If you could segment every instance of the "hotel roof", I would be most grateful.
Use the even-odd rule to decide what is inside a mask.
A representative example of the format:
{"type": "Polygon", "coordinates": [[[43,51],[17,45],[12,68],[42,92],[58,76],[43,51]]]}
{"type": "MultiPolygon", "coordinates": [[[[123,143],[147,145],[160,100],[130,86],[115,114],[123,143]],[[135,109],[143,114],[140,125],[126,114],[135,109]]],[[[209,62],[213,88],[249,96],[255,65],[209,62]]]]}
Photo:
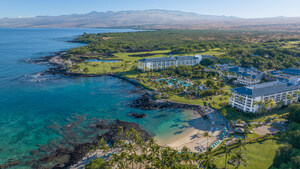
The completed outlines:
{"type": "Polygon", "coordinates": [[[292,75],[300,76],[300,68],[288,68],[286,69],[280,70],[281,72],[285,74],[292,75]]]}
{"type": "Polygon", "coordinates": [[[140,60],[140,61],[147,62],[153,62],[158,61],[156,62],[168,61],[183,60],[187,60],[198,59],[198,57],[194,56],[181,56],[177,57],[170,56],[168,57],[149,58],[145,58],[140,60]]]}
{"type": "Polygon", "coordinates": [[[277,81],[272,81],[274,82],[270,82],[252,85],[230,89],[234,92],[243,95],[247,95],[251,97],[256,97],[274,94],[287,91],[300,89],[300,84],[295,85],[295,84],[290,83],[286,83],[277,81]]]}

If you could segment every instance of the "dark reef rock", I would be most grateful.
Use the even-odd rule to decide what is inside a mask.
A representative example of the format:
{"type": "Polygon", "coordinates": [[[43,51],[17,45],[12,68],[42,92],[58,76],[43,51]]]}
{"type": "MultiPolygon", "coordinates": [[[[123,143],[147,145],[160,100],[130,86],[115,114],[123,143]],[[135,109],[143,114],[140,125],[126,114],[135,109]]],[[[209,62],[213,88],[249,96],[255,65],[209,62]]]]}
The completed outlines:
{"type": "Polygon", "coordinates": [[[14,161],[11,159],[9,160],[5,163],[6,164],[0,165],[0,169],[3,169],[12,167],[17,165],[20,164],[20,161],[14,161]]]}
{"type": "Polygon", "coordinates": [[[131,104],[130,107],[139,108],[139,109],[148,110],[165,109],[170,108],[174,108],[187,109],[194,110],[203,115],[205,115],[204,111],[203,111],[201,106],[196,105],[192,105],[188,104],[178,103],[166,101],[157,101],[153,100],[151,95],[147,93],[145,93],[131,104]]]}
{"type": "Polygon", "coordinates": [[[142,114],[134,113],[130,113],[127,115],[138,119],[141,118],[143,118],[147,115],[143,113],[142,114]]]}
{"type": "Polygon", "coordinates": [[[100,129],[108,129],[109,127],[109,126],[106,121],[107,120],[98,120],[100,121],[96,122],[96,124],[92,126],[93,128],[100,129]]]}
{"type": "Polygon", "coordinates": [[[117,141],[121,139],[121,137],[118,133],[118,130],[120,126],[122,126],[124,132],[128,131],[132,128],[140,132],[141,136],[145,141],[151,138],[152,136],[150,133],[145,130],[138,124],[124,121],[116,120],[111,121],[105,120],[98,120],[96,123],[91,126],[95,131],[98,130],[102,130],[107,131],[103,134],[98,136],[93,140],[91,142],[73,145],[73,148],[60,147],[58,148],[49,155],[44,156],[38,160],[33,160],[27,164],[35,168],[44,168],[42,164],[51,163],[56,163],[54,167],[51,167],[55,169],[63,168],[67,168],[75,164],[79,161],[89,152],[90,148],[96,145],[97,145],[97,140],[98,140],[103,137],[106,141],[112,144],[117,141]],[[63,157],[67,157],[67,161],[61,162],[60,159],[65,158],[63,157]]]}
{"type": "Polygon", "coordinates": [[[99,140],[102,136],[107,142],[109,142],[113,144],[118,140],[122,139],[120,135],[118,135],[118,129],[121,125],[123,128],[124,132],[128,131],[132,128],[136,130],[140,133],[142,138],[144,138],[145,141],[151,138],[152,136],[149,132],[145,130],[138,124],[124,121],[116,120],[110,124],[110,128],[109,131],[104,134],[99,136],[98,138],[99,140]]]}

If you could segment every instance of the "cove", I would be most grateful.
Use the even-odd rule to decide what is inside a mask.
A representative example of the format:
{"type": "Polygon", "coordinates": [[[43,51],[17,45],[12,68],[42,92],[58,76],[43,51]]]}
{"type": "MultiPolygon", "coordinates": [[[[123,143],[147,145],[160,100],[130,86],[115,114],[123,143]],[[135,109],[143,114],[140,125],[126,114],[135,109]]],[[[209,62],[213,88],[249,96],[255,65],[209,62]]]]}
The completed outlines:
{"type": "Polygon", "coordinates": [[[25,162],[35,156],[33,152],[40,151],[48,151],[43,149],[43,145],[51,145],[55,146],[64,145],[63,139],[73,139],[78,143],[86,142],[90,139],[75,135],[87,130],[84,126],[94,118],[101,119],[118,119],[141,124],[145,129],[159,137],[164,137],[173,135],[185,122],[188,117],[183,111],[175,109],[151,110],[143,110],[127,107],[131,102],[141,95],[136,91],[136,87],[125,81],[115,77],[106,76],[89,78],[72,78],[56,76],[41,76],[41,72],[49,68],[49,65],[39,64],[29,64],[26,60],[30,58],[40,57],[57,51],[64,50],[84,44],[66,42],[85,32],[89,33],[114,32],[125,32],[133,30],[86,29],[0,29],[0,122],[0,165],[5,163],[9,160],[19,160],[23,163],[16,167],[29,168],[25,162]],[[58,129],[73,123],[77,124],[76,128],[68,133],[62,132],[58,129]],[[127,116],[128,113],[144,113],[148,116],[142,119],[137,119],[127,116]]]}

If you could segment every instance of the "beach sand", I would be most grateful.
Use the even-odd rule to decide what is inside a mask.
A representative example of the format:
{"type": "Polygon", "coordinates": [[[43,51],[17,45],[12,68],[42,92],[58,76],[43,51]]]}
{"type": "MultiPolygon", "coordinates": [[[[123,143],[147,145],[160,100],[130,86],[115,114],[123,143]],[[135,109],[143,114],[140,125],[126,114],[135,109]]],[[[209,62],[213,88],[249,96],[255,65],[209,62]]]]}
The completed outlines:
{"type": "MultiPolygon", "coordinates": [[[[200,152],[194,148],[200,145],[205,147],[209,146],[218,140],[218,136],[225,127],[224,123],[220,117],[219,113],[216,111],[211,111],[208,115],[209,119],[204,119],[201,115],[194,111],[190,111],[190,116],[186,126],[179,131],[175,134],[171,134],[164,137],[155,137],[158,144],[162,146],[169,146],[179,151],[185,146],[192,150],[190,151],[196,152],[200,152]],[[208,130],[211,137],[210,137],[207,143],[207,138],[203,137],[203,133],[207,132],[208,130]]],[[[87,155],[80,161],[76,164],[70,167],[72,169],[82,169],[93,159],[98,158],[104,155],[100,149],[95,152],[91,153],[87,155]]],[[[104,154],[110,153],[117,150],[109,150],[111,151],[104,154]]]]}
{"type": "Polygon", "coordinates": [[[194,152],[199,152],[194,148],[197,146],[201,145],[205,147],[207,147],[207,143],[210,145],[217,141],[219,135],[224,128],[226,126],[222,124],[224,123],[216,111],[211,111],[208,116],[210,118],[205,120],[201,115],[200,115],[196,113],[193,113],[187,127],[181,132],[168,138],[156,138],[158,144],[164,146],[169,146],[175,149],[180,150],[181,150],[181,148],[185,146],[189,148],[194,152]],[[203,137],[203,134],[208,131],[209,131],[210,137],[208,142],[207,142],[207,138],[203,137]]]}

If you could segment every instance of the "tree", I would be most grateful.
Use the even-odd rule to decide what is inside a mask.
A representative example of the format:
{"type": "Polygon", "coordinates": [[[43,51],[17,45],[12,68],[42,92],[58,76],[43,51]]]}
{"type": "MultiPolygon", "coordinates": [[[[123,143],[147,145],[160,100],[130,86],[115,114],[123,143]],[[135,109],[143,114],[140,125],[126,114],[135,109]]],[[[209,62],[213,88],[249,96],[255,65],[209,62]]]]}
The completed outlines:
{"type": "Polygon", "coordinates": [[[101,158],[97,158],[93,160],[92,159],[91,163],[88,164],[84,167],[87,169],[101,169],[99,168],[103,169],[108,168],[110,167],[109,162],[108,162],[101,158]]]}
{"type": "Polygon", "coordinates": [[[109,147],[105,141],[103,137],[99,140],[98,144],[98,148],[99,146],[101,150],[102,148],[104,154],[106,152],[109,150],[109,147]]]}
{"type": "Polygon", "coordinates": [[[221,111],[221,115],[224,117],[228,116],[227,115],[227,113],[226,109],[222,109],[221,111]]]}
{"type": "Polygon", "coordinates": [[[206,132],[202,135],[207,138],[207,149],[208,147],[208,138],[212,136],[209,135],[209,132],[206,132]]]}
{"type": "Polygon", "coordinates": [[[227,165],[227,158],[229,154],[230,156],[231,150],[228,145],[224,144],[223,148],[225,155],[225,169],[228,167],[226,167],[227,165]]]}
{"type": "Polygon", "coordinates": [[[288,106],[289,113],[288,118],[288,119],[297,123],[300,123],[300,103],[294,103],[296,104],[292,104],[288,106]]]}
{"type": "Polygon", "coordinates": [[[206,82],[206,85],[210,88],[214,88],[215,87],[215,83],[212,79],[208,79],[206,82]]]}
{"type": "Polygon", "coordinates": [[[240,153],[241,151],[242,146],[246,151],[246,148],[245,144],[246,144],[244,139],[238,138],[235,142],[238,146],[238,148],[240,149],[240,153]]]}
{"type": "Polygon", "coordinates": [[[206,152],[202,161],[202,164],[206,169],[211,168],[213,167],[212,154],[212,149],[210,146],[207,150],[207,152],[206,152]]]}
{"type": "Polygon", "coordinates": [[[248,125],[246,125],[244,130],[244,134],[245,140],[250,133],[251,133],[250,128],[248,125]]]}
{"type": "Polygon", "coordinates": [[[215,59],[214,59],[206,58],[208,59],[204,59],[199,63],[204,66],[209,66],[213,65],[217,63],[215,59]]]}
{"type": "Polygon", "coordinates": [[[234,128],[235,126],[234,122],[232,121],[234,120],[230,120],[229,122],[232,127],[234,128]]]}
{"type": "Polygon", "coordinates": [[[235,164],[236,161],[237,163],[237,167],[236,168],[238,169],[241,164],[244,163],[245,166],[247,162],[244,156],[244,154],[243,154],[239,151],[240,152],[236,152],[235,155],[231,158],[235,164]]]}
{"type": "Polygon", "coordinates": [[[88,68],[84,68],[83,71],[84,72],[86,73],[84,74],[88,74],[89,69],[88,68]]]}

